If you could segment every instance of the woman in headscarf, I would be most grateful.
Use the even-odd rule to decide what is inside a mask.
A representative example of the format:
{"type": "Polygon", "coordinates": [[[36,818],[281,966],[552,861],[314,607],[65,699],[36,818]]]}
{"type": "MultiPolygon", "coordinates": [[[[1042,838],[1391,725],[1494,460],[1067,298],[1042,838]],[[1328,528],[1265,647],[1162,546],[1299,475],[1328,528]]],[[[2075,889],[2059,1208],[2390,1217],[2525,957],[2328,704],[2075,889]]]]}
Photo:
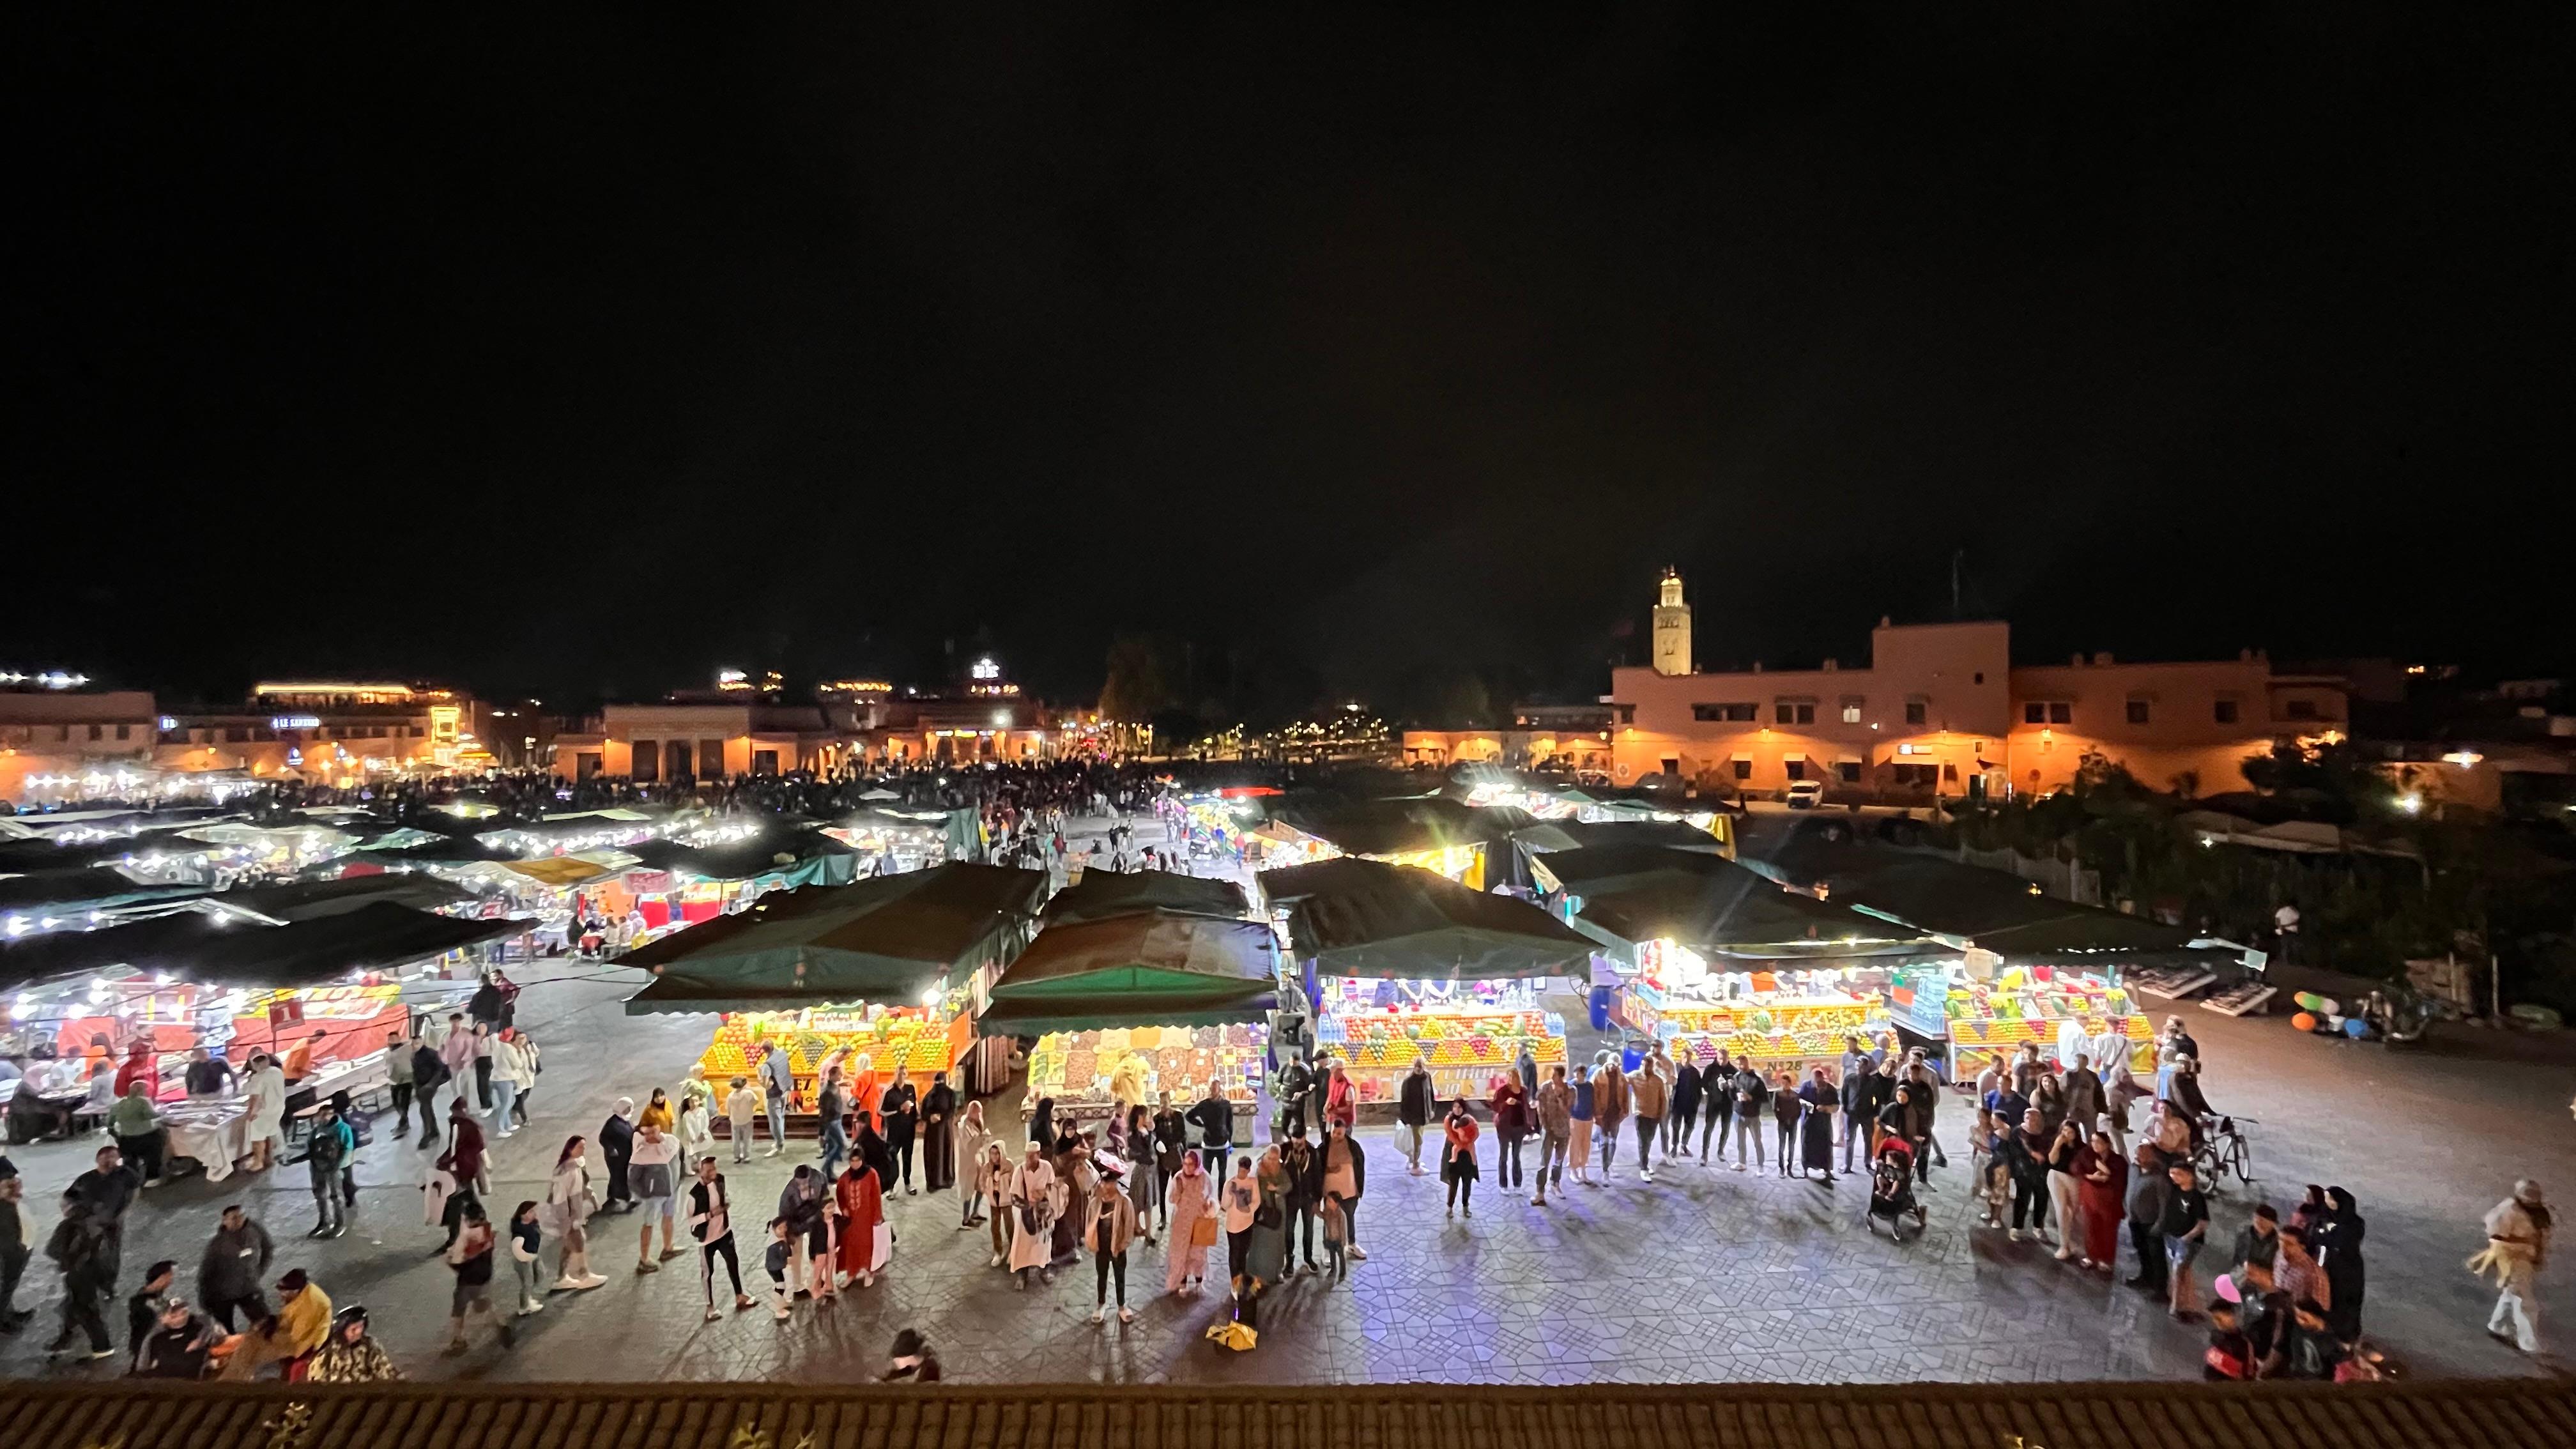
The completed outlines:
{"type": "Polygon", "coordinates": [[[1286,1250],[1286,1197],[1289,1175],[1276,1145],[1267,1150],[1255,1175],[1259,1195],[1245,1261],[1246,1284],[1239,1297],[1237,1318],[1248,1327],[1254,1327],[1257,1298],[1271,1285],[1284,1278],[1286,1250]]]}
{"type": "Polygon", "coordinates": [[[1070,1262],[1078,1253],[1080,1219],[1076,1209],[1089,1198],[1096,1176],[1087,1142],[1068,1133],[1058,1138],[1054,1155],[1057,1175],[1050,1243],[1051,1263],[1070,1262]]]}
{"type": "Polygon", "coordinates": [[[1454,1101],[1443,1125],[1444,1134],[1439,1173],[1447,1188],[1450,1210],[1446,1215],[1453,1218],[1462,1206],[1472,1218],[1472,1188],[1480,1175],[1475,1150],[1480,1128],[1462,1097],[1454,1101]]]}
{"type": "MultiPolygon", "coordinates": [[[[881,1085],[871,1054],[861,1053],[844,1069],[849,1111],[872,1114],[878,1111],[881,1085]]],[[[884,1124],[879,1122],[881,1132],[884,1124]]]]}
{"type": "Polygon", "coordinates": [[[1839,1105],[1839,1091],[1831,1081],[1826,1068],[1817,1065],[1812,1071],[1811,1080],[1795,1094],[1805,1107],[1801,1128],[1801,1164],[1804,1171],[1822,1171],[1825,1184],[1834,1182],[1832,1146],[1834,1134],[1833,1119],[1839,1105]]]}
{"type": "Polygon", "coordinates": [[[923,1164],[924,1188],[933,1192],[947,1189],[955,1184],[957,1159],[954,1121],[957,1111],[957,1095],[947,1082],[944,1072],[933,1072],[930,1086],[920,1101],[920,1147],[923,1164]]]}
{"type": "Polygon", "coordinates": [[[868,1169],[878,1176],[881,1193],[891,1194],[895,1185],[895,1160],[887,1141],[876,1129],[873,1117],[860,1112],[856,1117],[858,1136],[851,1149],[851,1165],[868,1169]]]}
{"type": "MultiPolygon", "coordinates": [[[[835,1206],[839,1216],[838,1267],[861,1287],[872,1286],[875,1273],[883,1270],[890,1246],[890,1233],[886,1230],[881,1183],[877,1173],[862,1160],[854,1161],[835,1184],[835,1206]]],[[[874,1135],[863,1124],[862,1135],[874,1135]]]]}
{"type": "Polygon", "coordinates": [[[1053,1152],[1057,1133],[1054,1122],[1055,1105],[1051,1096],[1042,1096],[1037,1101],[1027,1127],[1026,1141],[1038,1144],[1043,1152],[1053,1152]]]}
{"type": "Polygon", "coordinates": [[[967,1230],[984,1221],[985,1190],[983,1176],[986,1155],[985,1148],[995,1140],[984,1121],[983,1104],[979,1101],[968,1101],[955,1126],[953,1150],[956,1161],[964,1165],[967,1177],[961,1188],[962,1209],[960,1230],[967,1230]]]}
{"type": "Polygon", "coordinates": [[[2293,1211],[2284,1231],[2309,1232],[2326,1218],[2330,1211],[2324,1187],[2311,1184],[2305,1186],[2303,1200],[2293,1211]]]}
{"type": "Polygon", "coordinates": [[[1168,1185],[1167,1211],[1171,1240],[1167,1255],[1166,1292],[1194,1294],[1205,1277],[1207,1253],[1216,1239],[1212,1187],[1196,1149],[1183,1152],[1181,1167],[1168,1185]]]}
{"type": "Polygon", "coordinates": [[[2339,1340],[2350,1344],[2361,1335],[2361,1313],[2367,1278],[2361,1249],[2366,1225],[2352,1194],[2339,1185],[2327,1188],[2328,1212],[2309,1235],[2330,1288],[2331,1302],[2327,1328],[2339,1340]]]}
{"type": "MultiPolygon", "coordinates": [[[[891,1083],[882,1094],[877,1109],[893,1162],[899,1173],[904,1193],[916,1195],[912,1181],[919,1114],[919,1097],[906,1071],[898,1067],[891,1083]]],[[[894,1179],[889,1178],[887,1191],[891,1194],[894,1179]]]]}

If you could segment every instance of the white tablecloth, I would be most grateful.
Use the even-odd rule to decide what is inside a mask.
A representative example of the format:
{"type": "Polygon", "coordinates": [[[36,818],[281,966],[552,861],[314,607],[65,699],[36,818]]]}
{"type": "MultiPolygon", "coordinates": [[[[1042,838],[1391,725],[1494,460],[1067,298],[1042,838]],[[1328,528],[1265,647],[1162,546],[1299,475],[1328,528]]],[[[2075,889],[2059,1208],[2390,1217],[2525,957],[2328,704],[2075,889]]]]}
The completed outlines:
{"type": "Polygon", "coordinates": [[[167,1136],[164,1153],[171,1158],[185,1157],[200,1162],[209,1181],[220,1181],[232,1174],[238,1161],[248,1155],[248,1121],[246,1113],[237,1111],[223,1117],[186,1120],[171,1118],[164,1123],[167,1136]]]}

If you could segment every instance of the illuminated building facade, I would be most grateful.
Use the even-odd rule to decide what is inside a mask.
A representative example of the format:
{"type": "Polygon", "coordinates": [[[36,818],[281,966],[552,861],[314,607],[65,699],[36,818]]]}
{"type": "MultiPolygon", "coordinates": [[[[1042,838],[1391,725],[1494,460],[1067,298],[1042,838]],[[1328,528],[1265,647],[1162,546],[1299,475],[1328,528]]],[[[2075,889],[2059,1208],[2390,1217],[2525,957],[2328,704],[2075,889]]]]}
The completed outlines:
{"type": "Polygon", "coordinates": [[[152,759],[161,770],[189,774],[230,772],[256,779],[295,778],[341,786],[406,774],[475,773],[497,762],[489,741],[494,721],[489,707],[460,691],[381,681],[288,680],[255,684],[246,705],[226,709],[181,711],[160,716],[152,759]]]}
{"type": "Polygon", "coordinates": [[[0,799],[16,804],[125,794],[150,773],[158,724],[154,695],[140,691],[83,691],[67,677],[59,687],[32,678],[0,688],[0,799]]]}

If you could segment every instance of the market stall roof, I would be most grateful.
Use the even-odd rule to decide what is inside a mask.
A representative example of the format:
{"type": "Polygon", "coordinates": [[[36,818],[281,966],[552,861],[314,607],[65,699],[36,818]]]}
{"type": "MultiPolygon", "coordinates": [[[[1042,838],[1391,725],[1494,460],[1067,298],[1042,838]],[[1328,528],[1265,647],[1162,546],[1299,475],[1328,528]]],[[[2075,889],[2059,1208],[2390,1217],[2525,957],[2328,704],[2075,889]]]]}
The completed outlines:
{"type": "Polygon", "coordinates": [[[382,900],[428,912],[475,899],[472,893],[425,873],[370,872],[329,879],[234,889],[209,897],[212,902],[284,922],[313,919],[352,912],[382,900]]]}
{"type": "Polygon", "coordinates": [[[1919,930],[1862,914],[1847,907],[1791,892],[1751,871],[1715,857],[1703,857],[1724,869],[1693,875],[1664,874],[1643,882],[1622,884],[1587,897],[1577,928],[1629,947],[1653,939],[1670,939],[1699,952],[1768,959],[1914,954],[1939,947],[1919,930]]]}
{"type": "Polygon", "coordinates": [[[1720,855],[1725,847],[1716,837],[1685,822],[1639,819],[1586,823],[1570,820],[1552,821],[1545,827],[1570,840],[1570,845],[1562,846],[1546,843],[1548,837],[1516,832],[1513,839],[1530,849],[1541,851],[1639,845],[1720,855]]]}
{"type": "Polygon", "coordinates": [[[22,912],[102,910],[141,902],[181,898],[204,894],[209,887],[199,884],[137,882],[113,868],[104,865],[0,877],[0,911],[22,912]]]}
{"type": "Polygon", "coordinates": [[[1150,909],[1096,920],[1049,925],[1005,971],[991,990],[992,1005],[979,1017],[979,1029],[987,1035],[1026,1034],[1145,1025],[1194,1025],[1261,1020],[1276,1006],[1277,934],[1264,923],[1150,909]]]}
{"type": "Polygon", "coordinates": [[[512,860],[496,862],[499,868],[556,889],[565,889],[609,878],[633,867],[634,857],[620,852],[599,852],[610,859],[594,858],[592,854],[579,853],[528,860],[512,860]]]}
{"type": "Polygon", "coordinates": [[[768,875],[797,873],[812,877],[797,884],[847,884],[855,876],[855,850],[816,831],[771,827],[751,837],[705,847],[691,847],[667,840],[644,841],[620,848],[646,868],[672,871],[707,880],[738,881],[768,875]]]}
{"type": "Polygon", "coordinates": [[[1296,796],[1273,805],[1270,816],[1311,837],[1328,842],[1347,854],[1373,856],[1434,850],[1486,841],[1492,825],[1477,818],[1480,812],[1456,801],[1433,797],[1375,800],[1296,796]]]}
{"type": "Polygon", "coordinates": [[[1249,907],[1242,888],[1231,881],[1208,879],[1151,869],[1122,873],[1089,868],[1079,883],[1059,892],[1046,902],[1041,918],[1051,927],[1141,911],[1158,910],[1237,920],[1245,918],[1249,907]]]}
{"type": "Polygon", "coordinates": [[[675,933],[624,957],[622,964],[650,969],[657,978],[625,1004],[629,1014],[773,1009],[788,1005],[878,1000],[908,1002],[958,970],[1010,951],[1035,911],[1047,879],[1040,871],[954,862],[933,868],[839,886],[811,886],[765,896],[749,909],[675,933]]]}
{"type": "Polygon", "coordinates": [[[88,931],[66,931],[22,938],[0,947],[0,990],[54,977],[121,968],[171,974],[185,981],[290,988],[325,984],[353,970],[391,968],[438,956],[462,946],[525,932],[531,923],[515,919],[463,920],[430,914],[382,900],[343,914],[267,927],[232,913],[185,911],[88,931]]]}
{"type": "Polygon", "coordinates": [[[1260,882],[1269,899],[1288,905],[1291,936],[1299,956],[1312,959],[1319,974],[1430,979],[1500,979],[1577,974],[1587,971],[1591,943],[1536,906],[1511,898],[1471,890],[1430,871],[1345,857],[1261,874],[1260,882]]]}
{"type": "Polygon", "coordinates": [[[1594,845],[1544,854],[1533,862],[1533,874],[1545,885],[1589,896],[1663,880],[1683,880],[1724,876],[1743,869],[1718,854],[1649,844],[1594,845]]]}
{"type": "Polygon", "coordinates": [[[2046,896],[2037,885],[2009,873],[1970,866],[1932,856],[1890,852],[1897,857],[1835,881],[1830,899],[1945,937],[2008,956],[2095,951],[2172,951],[2189,947],[2194,933],[2140,918],[2046,896]]]}

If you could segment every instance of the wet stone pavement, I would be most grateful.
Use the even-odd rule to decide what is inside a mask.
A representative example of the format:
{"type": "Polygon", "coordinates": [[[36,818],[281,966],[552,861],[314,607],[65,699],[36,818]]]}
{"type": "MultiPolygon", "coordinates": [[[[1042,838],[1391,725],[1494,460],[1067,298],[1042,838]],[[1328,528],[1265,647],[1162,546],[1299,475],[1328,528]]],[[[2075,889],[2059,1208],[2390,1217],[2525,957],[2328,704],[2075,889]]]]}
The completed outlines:
{"type": "MultiPolygon", "coordinates": [[[[299,1165],[212,1185],[193,1175],[147,1193],[128,1221],[124,1290],[154,1258],[178,1259],[185,1293],[219,1206],[243,1201],[277,1238],[277,1272],[303,1265],[339,1303],[364,1302],[386,1347],[412,1378],[855,1380],[877,1373],[898,1328],[927,1332],[953,1378],[976,1381],[1574,1382],[2158,1379],[2195,1377],[2202,1338],[2106,1277],[2053,1261],[2046,1247],[1971,1228],[1963,1162],[1935,1173],[1929,1233],[1900,1245],[1862,1225],[1863,1181],[1824,1185],[1680,1164],[1641,1184],[1626,1161],[1615,1181],[1541,1210],[1496,1185],[1490,1137],[1472,1219],[1446,1220],[1437,1179],[1409,1177],[1386,1129],[1364,1131],[1372,1172],[1358,1227],[1370,1257],[1339,1284],[1296,1279],[1266,1300],[1259,1347],[1237,1355],[1203,1340],[1224,1301],[1163,1295],[1163,1251],[1140,1243],[1130,1258],[1132,1325],[1090,1325],[1094,1279],[1087,1259],[1026,1294],[988,1266],[984,1231],[960,1232],[954,1194],[895,1197],[888,1205],[900,1242],[880,1283],[777,1324],[765,1307],[703,1323],[694,1254],[636,1276],[633,1219],[607,1215],[594,1224],[593,1259],[607,1286],[554,1297],[506,1352],[482,1326],[464,1357],[442,1357],[450,1279],[419,1206],[422,1153],[383,1121],[359,1160],[360,1203],[346,1237],[315,1243],[306,1171],[299,1165]]],[[[2302,1181],[2348,1184],[2371,1219],[2368,1323],[2377,1344],[2413,1375],[2507,1375],[2543,1368],[2481,1333],[2489,1296],[2461,1269],[2483,1212],[2522,1173],[2576,1195],[2566,1067],[2463,1046],[2409,1058],[2297,1036],[2277,1020],[2233,1022],[2192,1011],[2218,1106],[2251,1114],[2260,1189],[2287,1208],[2302,1181]]],[[[616,1004],[640,982],[636,973],[561,963],[533,970],[521,1014],[548,1049],[533,1128],[497,1146],[495,1208],[535,1197],[565,1135],[593,1132],[614,1097],[677,1081],[712,1029],[711,1018],[625,1017],[616,1004]]],[[[60,1289],[40,1255],[18,1295],[38,1320],[0,1343],[0,1375],[109,1377],[122,1365],[47,1361],[60,1289]]],[[[15,1149],[41,1235],[94,1140],[15,1149]]],[[[765,1207],[802,1154],[727,1169],[742,1202],[765,1207]]],[[[2257,1194],[2232,1182],[2218,1201],[2213,1243],[2231,1239],[2257,1194]]],[[[1965,1118],[1948,1103],[1942,1135],[1955,1149],[1965,1118]]],[[[757,1244],[745,1241],[747,1283],[760,1293],[757,1244]]],[[[989,1106],[1016,1128],[1015,1094],[989,1106]]],[[[108,1311],[121,1346],[124,1306],[108,1311]]]]}

